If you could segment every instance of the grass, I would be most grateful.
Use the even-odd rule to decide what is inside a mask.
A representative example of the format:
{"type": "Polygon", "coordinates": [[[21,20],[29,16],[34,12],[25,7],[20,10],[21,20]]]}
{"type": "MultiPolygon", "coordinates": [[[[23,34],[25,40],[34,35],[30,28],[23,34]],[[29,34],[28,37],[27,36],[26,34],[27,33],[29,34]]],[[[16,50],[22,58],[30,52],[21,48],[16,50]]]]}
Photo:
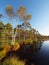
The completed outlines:
{"type": "MultiPolygon", "coordinates": [[[[9,58],[5,59],[1,65],[25,65],[25,62],[21,61],[14,57],[9,58]]],[[[7,44],[0,45],[0,60],[5,57],[7,52],[10,50],[11,46],[11,44],[10,46],[7,42],[7,44]],[[3,48],[3,49],[2,50],[2,48],[3,48]]],[[[20,46],[18,42],[17,42],[13,45],[12,50],[15,51],[18,49],[19,49],[20,46]]],[[[29,39],[25,41],[27,45],[29,42],[30,44],[33,43],[34,40],[30,39],[29,39]]],[[[37,39],[35,39],[35,42],[37,42],[37,39]]],[[[24,40],[21,40],[22,44],[23,42],[22,41],[24,40]]]]}
{"type": "Polygon", "coordinates": [[[12,57],[10,58],[8,58],[3,61],[2,65],[25,65],[25,62],[18,60],[18,58],[12,57]]]}
{"type": "Polygon", "coordinates": [[[5,44],[1,45],[0,46],[0,60],[4,57],[5,57],[7,52],[10,51],[11,47],[12,47],[12,51],[13,49],[15,51],[19,49],[20,46],[17,41],[13,46],[13,48],[11,45],[6,44],[5,46],[5,44]]]}
{"type": "Polygon", "coordinates": [[[6,50],[2,50],[1,52],[0,50],[0,60],[4,57],[6,56],[6,50]]]}

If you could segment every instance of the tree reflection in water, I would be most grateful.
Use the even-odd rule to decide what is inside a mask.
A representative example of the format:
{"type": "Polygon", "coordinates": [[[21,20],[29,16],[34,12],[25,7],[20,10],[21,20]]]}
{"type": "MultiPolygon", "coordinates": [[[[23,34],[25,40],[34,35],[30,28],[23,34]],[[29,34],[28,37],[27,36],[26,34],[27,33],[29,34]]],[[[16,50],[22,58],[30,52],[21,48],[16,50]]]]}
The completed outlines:
{"type": "Polygon", "coordinates": [[[25,65],[31,65],[35,63],[35,56],[40,49],[42,45],[42,43],[36,44],[38,43],[34,43],[32,44],[28,44],[24,45],[26,44],[20,45],[20,49],[19,47],[18,51],[11,51],[11,50],[5,55],[7,56],[3,58],[1,62],[5,62],[3,61],[8,58],[15,57],[17,58],[17,56],[19,60],[24,61],[25,59],[25,65]]]}

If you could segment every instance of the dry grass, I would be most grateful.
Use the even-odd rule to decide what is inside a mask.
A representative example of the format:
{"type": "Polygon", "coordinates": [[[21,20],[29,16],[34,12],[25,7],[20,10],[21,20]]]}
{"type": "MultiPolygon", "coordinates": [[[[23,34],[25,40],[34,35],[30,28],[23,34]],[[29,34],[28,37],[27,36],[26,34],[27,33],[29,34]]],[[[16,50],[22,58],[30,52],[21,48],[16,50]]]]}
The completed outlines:
{"type": "Polygon", "coordinates": [[[14,57],[10,57],[12,58],[8,58],[3,61],[3,65],[25,65],[25,62],[21,61],[14,57]]]}

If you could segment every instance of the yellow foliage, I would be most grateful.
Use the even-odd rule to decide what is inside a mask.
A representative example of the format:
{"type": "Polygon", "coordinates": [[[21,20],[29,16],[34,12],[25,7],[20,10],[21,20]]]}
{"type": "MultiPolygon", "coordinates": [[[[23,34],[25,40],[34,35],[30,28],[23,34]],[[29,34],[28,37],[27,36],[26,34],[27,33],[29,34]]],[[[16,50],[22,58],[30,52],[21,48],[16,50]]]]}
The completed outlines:
{"type": "Polygon", "coordinates": [[[10,57],[12,58],[9,58],[3,61],[3,65],[25,65],[25,62],[21,61],[14,57],[10,57]]]}
{"type": "Polygon", "coordinates": [[[13,46],[12,50],[16,51],[17,50],[21,47],[20,46],[17,41],[13,46]]]}
{"type": "Polygon", "coordinates": [[[13,11],[13,8],[10,6],[8,6],[7,5],[6,10],[9,12],[13,11]]]}
{"type": "Polygon", "coordinates": [[[32,44],[33,43],[32,39],[27,39],[29,40],[26,40],[27,45],[28,43],[32,44]]]}
{"type": "Polygon", "coordinates": [[[4,48],[1,52],[0,50],[0,60],[4,57],[6,56],[6,50],[4,48]]]}

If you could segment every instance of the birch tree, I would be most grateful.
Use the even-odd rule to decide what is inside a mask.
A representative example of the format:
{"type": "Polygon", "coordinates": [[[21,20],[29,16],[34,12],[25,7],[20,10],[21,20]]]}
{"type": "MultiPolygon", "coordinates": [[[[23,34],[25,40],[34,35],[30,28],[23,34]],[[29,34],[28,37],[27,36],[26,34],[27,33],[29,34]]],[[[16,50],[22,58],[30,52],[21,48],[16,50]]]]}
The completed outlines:
{"type": "MultiPolygon", "coordinates": [[[[19,20],[20,18],[23,22],[24,26],[24,33],[26,29],[26,27],[30,26],[29,25],[29,22],[26,22],[31,19],[31,15],[26,13],[26,8],[23,6],[21,6],[18,10],[18,14],[19,20]]],[[[24,35],[24,42],[25,40],[25,33],[24,35]]]]}
{"type": "MultiPolygon", "coordinates": [[[[7,6],[5,10],[7,15],[10,20],[12,24],[13,27],[13,19],[15,16],[14,11],[12,7],[13,6],[7,6]]],[[[14,31],[14,27],[12,30],[12,39],[11,43],[13,46],[15,42],[14,31]]]]}
{"type": "MultiPolygon", "coordinates": [[[[24,16],[26,8],[22,6],[19,8],[18,9],[15,13],[12,6],[7,6],[5,10],[6,10],[6,13],[8,17],[11,21],[12,23],[12,27],[13,25],[13,18],[17,19],[16,20],[16,22],[20,20],[21,19],[22,20],[24,16]]],[[[14,27],[12,30],[12,40],[11,44],[14,45],[15,44],[15,40],[17,31],[17,27],[15,33],[14,31],[14,27]]]]}
{"type": "MultiPolygon", "coordinates": [[[[23,6],[19,7],[15,13],[14,10],[12,6],[7,6],[5,10],[7,15],[10,20],[11,20],[12,26],[14,25],[13,22],[14,22],[13,19],[16,19],[16,22],[20,20],[23,20],[21,21],[26,22],[31,19],[31,15],[27,14],[26,12],[26,8],[23,6]]],[[[14,27],[13,27],[12,32],[12,39],[11,44],[14,45],[15,43],[17,31],[17,27],[16,26],[16,31],[14,33],[14,27]]],[[[24,22],[24,32],[25,30],[26,24],[24,22]]],[[[24,37],[25,38],[25,34],[24,37]]],[[[26,39],[24,39],[24,40],[25,40],[26,39]]]]}

